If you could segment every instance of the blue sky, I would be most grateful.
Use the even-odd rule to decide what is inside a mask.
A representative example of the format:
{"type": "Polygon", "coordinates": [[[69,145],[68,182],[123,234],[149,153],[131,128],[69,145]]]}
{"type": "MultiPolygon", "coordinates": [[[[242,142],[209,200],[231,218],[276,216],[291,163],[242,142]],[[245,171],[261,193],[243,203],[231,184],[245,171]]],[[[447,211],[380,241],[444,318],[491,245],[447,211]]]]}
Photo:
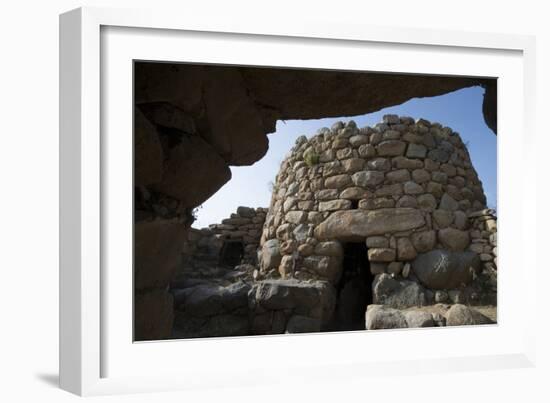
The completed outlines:
{"type": "Polygon", "coordinates": [[[232,179],[198,209],[197,219],[193,225],[194,228],[201,228],[220,221],[236,211],[238,206],[269,207],[270,197],[269,183],[273,181],[278,171],[280,164],[299,136],[304,135],[311,137],[322,127],[329,127],[338,120],[346,121],[353,119],[359,127],[372,126],[381,121],[383,114],[395,114],[427,119],[449,127],[460,134],[463,140],[467,144],[473,164],[483,184],[489,207],[496,208],[497,184],[497,138],[486,125],[482,113],[482,104],[484,89],[477,87],[463,89],[437,97],[412,99],[400,105],[383,109],[377,112],[359,116],[308,120],[277,121],[276,132],[269,134],[269,149],[266,155],[252,166],[244,167],[231,167],[232,179]]]}

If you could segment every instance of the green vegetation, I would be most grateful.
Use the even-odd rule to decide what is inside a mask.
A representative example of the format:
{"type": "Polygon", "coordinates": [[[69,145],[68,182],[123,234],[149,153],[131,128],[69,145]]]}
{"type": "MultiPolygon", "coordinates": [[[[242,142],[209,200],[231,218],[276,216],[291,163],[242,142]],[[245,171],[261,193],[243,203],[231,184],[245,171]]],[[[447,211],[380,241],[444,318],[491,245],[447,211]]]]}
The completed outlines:
{"type": "Polygon", "coordinates": [[[314,152],[315,151],[309,150],[304,153],[303,157],[306,164],[310,167],[317,165],[319,162],[319,155],[314,152]]]}

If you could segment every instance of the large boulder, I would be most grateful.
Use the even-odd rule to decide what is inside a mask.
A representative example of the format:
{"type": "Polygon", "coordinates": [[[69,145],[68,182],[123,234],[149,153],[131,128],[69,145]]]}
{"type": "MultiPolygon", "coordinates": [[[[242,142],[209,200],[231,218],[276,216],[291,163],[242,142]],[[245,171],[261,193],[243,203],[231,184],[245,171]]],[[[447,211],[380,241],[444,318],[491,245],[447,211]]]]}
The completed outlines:
{"type": "Polygon", "coordinates": [[[408,327],[406,319],[402,312],[396,309],[381,305],[368,305],[366,313],[366,330],[388,329],[405,328],[408,327]]]}
{"type": "Polygon", "coordinates": [[[200,284],[194,287],[173,290],[176,310],[197,317],[206,317],[228,313],[235,311],[241,308],[247,308],[248,304],[248,293],[251,287],[247,284],[243,282],[238,282],[225,287],[214,284],[200,284]]]}
{"type": "Polygon", "coordinates": [[[259,109],[250,95],[239,71],[229,67],[221,67],[216,74],[209,74],[204,83],[203,92],[203,99],[208,125],[207,130],[204,120],[202,135],[216,150],[221,157],[228,163],[232,165],[250,165],[262,158],[268,150],[268,140],[263,125],[262,117],[259,109]]]}
{"type": "Polygon", "coordinates": [[[323,321],[327,321],[333,312],[336,298],[334,287],[327,282],[321,281],[308,282],[292,279],[288,280],[265,280],[258,283],[253,287],[249,294],[249,298],[252,298],[254,304],[259,307],[266,310],[274,310],[297,309],[300,314],[318,318],[323,321]]]}
{"type": "Polygon", "coordinates": [[[336,284],[340,278],[342,273],[342,256],[325,256],[314,255],[306,257],[303,261],[303,265],[310,271],[317,274],[321,278],[325,280],[329,281],[333,284],[336,284]]]}
{"type": "Polygon", "coordinates": [[[263,109],[256,104],[243,80],[240,69],[226,66],[208,66],[142,62],[136,64],[135,71],[136,82],[135,89],[135,101],[143,108],[147,104],[169,103],[183,111],[193,119],[198,132],[229,165],[249,165],[258,160],[264,155],[268,147],[267,133],[273,131],[265,127],[263,109]]]}
{"type": "Polygon", "coordinates": [[[172,279],[179,263],[186,235],[186,229],[183,224],[175,220],[154,220],[152,221],[140,221],[136,223],[134,228],[135,246],[135,270],[134,274],[135,288],[140,289],[151,288],[156,287],[161,288],[165,288],[172,279]]]}
{"type": "Polygon", "coordinates": [[[237,214],[241,217],[251,218],[255,217],[256,213],[256,212],[254,209],[254,208],[242,206],[239,206],[237,209],[237,214]]]}
{"type": "Polygon", "coordinates": [[[432,315],[427,312],[419,310],[408,310],[403,312],[408,326],[410,328],[431,327],[435,326],[432,315]]]}
{"type": "Polygon", "coordinates": [[[315,246],[314,253],[317,255],[330,256],[339,257],[343,255],[343,248],[340,242],[334,241],[328,241],[326,242],[320,242],[315,246]]]}
{"type": "Polygon", "coordinates": [[[231,172],[227,164],[214,148],[198,136],[191,136],[183,135],[179,143],[169,150],[164,166],[162,182],[155,184],[155,189],[180,200],[185,207],[196,207],[205,201],[228,181],[231,177],[231,172]]]}
{"type": "Polygon", "coordinates": [[[367,307],[366,318],[366,329],[368,330],[385,329],[430,327],[436,326],[432,315],[428,312],[418,309],[399,310],[385,305],[370,305],[367,307]]]}
{"type": "Polygon", "coordinates": [[[491,324],[495,323],[492,320],[473,308],[470,308],[464,305],[460,304],[455,304],[448,310],[445,316],[447,326],[459,326],[470,325],[491,324]]]}
{"type": "Polygon", "coordinates": [[[384,173],[377,171],[362,171],[355,173],[352,177],[353,182],[356,186],[363,187],[372,187],[381,184],[384,180],[384,173]]]}
{"type": "Polygon", "coordinates": [[[432,251],[418,255],[412,264],[413,271],[420,281],[427,287],[433,289],[453,289],[468,284],[473,280],[474,274],[479,272],[480,268],[480,260],[477,254],[471,251],[457,252],[436,249],[432,251]]]}
{"type": "Polygon", "coordinates": [[[373,299],[375,304],[380,304],[396,308],[401,308],[415,306],[422,306],[427,305],[428,302],[425,290],[417,282],[406,280],[398,280],[393,278],[388,274],[384,273],[376,276],[372,286],[373,288],[373,299]]]}
{"type": "Polygon", "coordinates": [[[335,239],[347,241],[361,241],[370,236],[411,230],[423,226],[425,222],[423,215],[419,210],[411,208],[386,208],[372,211],[361,210],[337,211],[332,214],[315,229],[315,236],[319,239],[335,239]]]}
{"type": "Polygon", "coordinates": [[[279,240],[275,239],[272,239],[265,242],[262,247],[260,256],[261,266],[262,270],[266,272],[270,269],[278,268],[282,258],[281,256],[279,240]]]}
{"type": "Polygon", "coordinates": [[[438,231],[438,238],[440,243],[447,249],[454,251],[463,251],[470,243],[470,239],[468,231],[463,231],[453,228],[445,228],[438,231]]]}
{"type": "Polygon", "coordinates": [[[436,243],[436,232],[433,230],[427,230],[429,231],[414,232],[411,236],[411,240],[414,247],[416,251],[420,253],[429,251],[433,249],[436,243]]]}
{"type": "Polygon", "coordinates": [[[404,154],[407,145],[405,142],[397,140],[388,140],[380,143],[377,147],[377,152],[379,156],[399,156],[404,154]]]}

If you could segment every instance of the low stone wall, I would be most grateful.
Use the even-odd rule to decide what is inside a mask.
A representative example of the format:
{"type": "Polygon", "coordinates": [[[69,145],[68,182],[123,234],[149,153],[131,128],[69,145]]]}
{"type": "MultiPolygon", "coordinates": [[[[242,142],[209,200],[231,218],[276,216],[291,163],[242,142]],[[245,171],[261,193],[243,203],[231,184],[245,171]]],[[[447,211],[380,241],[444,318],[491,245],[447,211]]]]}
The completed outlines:
{"type": "Polygon", "coordinates": [[[180,271],[188,274],[188,278],[193,276],[193,270],[222,265],[228,266],[223,261],[223,247],[232,241],[240,244],[242,248],[242,259],[234,265],[245,264],[256,264],[260,237],[267,210],[266,208],[253,208],[240,206],[235,213],[218,224],[211,224],[208,228],[196,229],[192,228],[188,231],[187,238],[183,247],[183,261],[180,271]]]}
{"type": "Polygon", "coordinates": [[[334,309],[335,291],[332,285],[326,282],[304,282],[296,280],[266,280],[259,282],[240,281],[226,285],[202,282],[183,289],[173,290],[175,305],[175,324],[174,337],[179,338],[234,336],[313,332],[327,330],[334,309]]]}
{"type": "Polygon", "coordinates": [[[471,213],[469,217],[471,225],[470,236],[472,240],[469,249],[479,255],[482,265],[481,279],[483,283],[485,294],[484,303],[496,304],[497,290],[498,251],[497,244],[497,221],[496,212],[491,209],[485,209],[480,211],[471,213]]]}
{"type": "MultiPolygon", "coordinates": [[[[326,281],[303,281],[292,279],[288,280],[265,280],[252,283],[241,281],[224,286],[210,283],[202,283],[183,289],[173,291],[175,303],[175,325],[174,338],[190,338],[258,335],[293,333],[304,333],[339,330],[332,322],[337,294],[335,288],[326,281]]],[[[479,310],[459,304],[452,305],[440,303],[428,306],[397,309],[387,305],[369,305],[363,316],[366,330],[382,329],[487,324],[496,322],[496,310],[492,309],[479,310]]]]}

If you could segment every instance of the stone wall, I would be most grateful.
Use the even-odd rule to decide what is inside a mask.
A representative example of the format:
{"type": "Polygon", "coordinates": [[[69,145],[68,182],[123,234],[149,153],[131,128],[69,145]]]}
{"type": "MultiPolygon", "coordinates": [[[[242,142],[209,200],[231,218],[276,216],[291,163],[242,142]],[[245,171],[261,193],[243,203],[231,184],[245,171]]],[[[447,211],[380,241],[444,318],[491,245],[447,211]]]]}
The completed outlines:
{"type": "Polygon", "coordinates": [[[242,264],[257,264],[257,251],[266,214],[268,208],[253,208],[240,206],[236,212],[218,224],[212,224],[206,228],[198,229],[192,228],[188,231],[186,240],[183,246],[183,261],[180,270],[181,274],[192,278],[197,275],[196,271],[212,269],[220,265],[227,265],[223,260],[224,245],[235,242],[242,246],[242,259],[232,267],[242,264]]]}
{"type": "Polygon", "coordinates": [[[470,223],[470,231],[471,243],[468,249],[479,254],[482,265],[482,270],[481,277],[485,283],[484,289],[485,293],[483,300],[484,303],[496,304],[497,288],[498,249],[497,246],[497,221],[496,212],[491,209],[485,209],[480,211],[474,212],[469,215],[470,223]]]}
{"type": "Polygon", "coordinates": [[[265,280],[258,282],[240,280],[232,282],[213,281],[201,281],[189,284],[185,287],[172,290],[175,303],[175,325],[173,337],[182,338],[236,336],[313,332],[326,330],[333,312],[335,301],[334,288],[329,283],[320,281],[302,282],[294,279],[286,280],[265,280]]]}
{"type": "Polygon", "coordinates": [[[488,230],[479,231],[480,221],[488,225],[486,204],[482,185],[472,165],[467,148],[458,134],[448,127],[422,119],[415,121],[411,118],[386,115],[382,122],[373,127],[357,128],[353,121],[336,123],[331,129],[323,128],[313,138],[300,137],[283,163],[275,181],[275,188],[261,238],[260,275],[267,277],[324,280],[337,285],[342,274],[343,244],[350,242],[366,242],[371,273],[376,276],[373,286],[374,303],[399,306],[424,305],[436,302],[479,302],[487,295],[486,284],[478,279],[482,272],[480,261],[487,262],[490,242],[488,230]]]}

